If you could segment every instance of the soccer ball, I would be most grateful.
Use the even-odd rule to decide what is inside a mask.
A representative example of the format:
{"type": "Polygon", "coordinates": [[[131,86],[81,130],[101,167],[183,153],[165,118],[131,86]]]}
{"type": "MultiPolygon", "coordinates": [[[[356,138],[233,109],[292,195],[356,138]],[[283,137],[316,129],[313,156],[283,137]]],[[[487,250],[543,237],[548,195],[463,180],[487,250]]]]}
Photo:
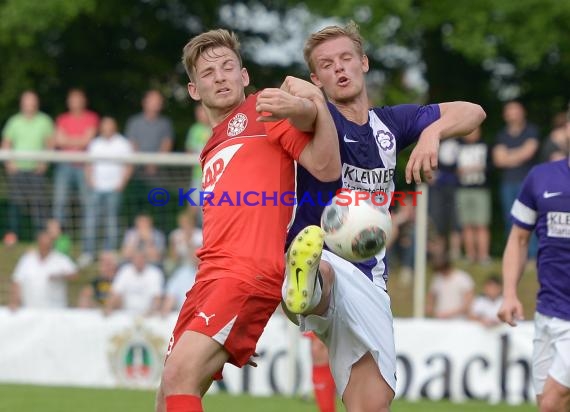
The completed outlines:
{"type": "Polygon", "coordinates": [[[327,246],[332,252],[349,261],[356,262],[363,262],[378,254],[386,245],[390,237],[392,229],[392,223],[389,213],[382,210],[378,207],[374,207],[369,201],[357,197],[355,192],[342,192],[336,195],[330,204],[325,207],[321,217],[321,226],[325,234],[324,239],[327,246]]]}

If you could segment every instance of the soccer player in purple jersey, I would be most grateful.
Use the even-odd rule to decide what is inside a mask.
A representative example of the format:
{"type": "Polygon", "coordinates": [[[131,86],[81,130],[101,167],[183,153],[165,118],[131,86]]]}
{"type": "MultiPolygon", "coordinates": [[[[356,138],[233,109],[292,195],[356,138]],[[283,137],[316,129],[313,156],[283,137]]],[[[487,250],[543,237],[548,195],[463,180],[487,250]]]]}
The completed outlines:
{"type": "MultiPolygon", "coordinates": [[[[306,203],[297,208],[295,220],[290,230],[285,283],[283,289],[284,303],[289,314],[296,314],[302,330],[313,330],[329,348],[331,368],[337,388],[348,411],[387,411],[395,393],[396,379],[396,362],[390,301],[386,288],[387,273],[383,250],[375,257],[361,264],[353,264],[323,249],[323,232],[318,226],[324,205],[319,206],[306,203]]],[[[428,180],[436,166],[440,138],[467,135],[485,119],[485,113],[480,106],[466,102],[369,108],[364,74],[369,70],[368,59],[363,50],[363,41],[355,24],[351,23],[346,27],[330,26],[310,36],[305,47],[305,59],[311,71],[311,79],[328,97],[330,110],[336,125],[342,161],[342,178],[328,185],[313,178],[300,166],[297,172],[297,196],[302,199],[306,193],[313,199],[344,187],[360,191],[393,193],[396,158],[399,151],[416,142],[406,169],[406,180],[420,182],[422,172],[428,180]]],[[[290,94],[302,94],[302,85],[292,82],[288,86],[290,94]]]]}
{"type": "MultiPolygon", "coordinates": [[[[503,255],[503,268],[504,300],[499,312],[500,319],[512,326],[516,325],[517,320],[523,319],[523,307],[517,296],[517,286],[523,273],[527,258],[528,244],[532,231],[535,231],[539,242],[537,260],[539,288],[534,319],[535,331],[533,354],[533,383],[540,412],[570,412],[570,157],[557,161],[538,165],[529,172],[511,209],[513,225],[503,255]]],[[[570,145],[570,108],[568,114],[567,131],[570,145]]]]}

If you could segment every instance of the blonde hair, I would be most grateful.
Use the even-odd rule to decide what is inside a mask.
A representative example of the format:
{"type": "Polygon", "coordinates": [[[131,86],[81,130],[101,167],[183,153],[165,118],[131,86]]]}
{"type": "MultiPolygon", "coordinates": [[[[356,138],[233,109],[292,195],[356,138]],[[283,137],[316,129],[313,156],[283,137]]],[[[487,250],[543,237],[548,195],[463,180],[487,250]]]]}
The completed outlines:
{"type": "Polygon", "coordinates": [[[315,71],[314,65],[311,59],[311,55],[314,49],[325,41],[341,37],[347,37],[352,41],[358,54],[360,55],[364,55],[363,43],[363,39],[360,34],[358,25],[354,21],[350,21],[345,27],[335,26],[328,26],[309,36],[304,47],[304,58],[311,72],[315,71]]]}
{"type": "Polygon", "coordinates": [[[235,34],[224,29],[217,29],[203,33],[191,39],[183,48],[182,62],[188,75],[190,80],[192,81],[196,66],[198,60],[203,53],[210,49],[218,47],[226,47],[235,53],[238,59],[240,67],[242,66],[242,60],[239,52],[240,46],[239,40],[235,34]]]}

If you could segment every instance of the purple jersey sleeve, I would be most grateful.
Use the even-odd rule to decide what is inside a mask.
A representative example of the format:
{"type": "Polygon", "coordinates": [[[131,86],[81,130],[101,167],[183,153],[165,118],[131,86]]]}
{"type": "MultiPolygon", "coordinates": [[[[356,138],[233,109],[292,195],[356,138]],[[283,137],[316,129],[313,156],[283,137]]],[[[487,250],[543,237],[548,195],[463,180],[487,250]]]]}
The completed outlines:
{"type": "Polygon", "coordinates": [[[399,151],[416,142],[424,129],[440,118],[440,109],[438,104],[423,105],[406,104],[394,106],[383,107],[381,118],[387,125],[398,136],[397,140],[398,150],[399,151]]]}
{"type": "Polygon", "coordinates": [[[523,182],[520,191],[511,208],[511,216],[513,223],[522,228],[530,231],[534,230],[537,220],[537,212],[535,179],[536,169],[532,169],[523,182]]]}

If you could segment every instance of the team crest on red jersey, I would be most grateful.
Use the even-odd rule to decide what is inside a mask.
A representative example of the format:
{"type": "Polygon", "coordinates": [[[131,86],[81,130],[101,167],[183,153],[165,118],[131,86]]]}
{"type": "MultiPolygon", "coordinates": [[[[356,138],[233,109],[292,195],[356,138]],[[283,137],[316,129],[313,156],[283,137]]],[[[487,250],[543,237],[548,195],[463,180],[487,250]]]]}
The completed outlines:
{"type": "Polygon", "coordinates": [[[227,131],[227,135],[230,137],[234,137],[238,135],[243,132],[246,128],[248,121],[247,116],[242,113],[238,113],[229,121],[227,131]]]}

